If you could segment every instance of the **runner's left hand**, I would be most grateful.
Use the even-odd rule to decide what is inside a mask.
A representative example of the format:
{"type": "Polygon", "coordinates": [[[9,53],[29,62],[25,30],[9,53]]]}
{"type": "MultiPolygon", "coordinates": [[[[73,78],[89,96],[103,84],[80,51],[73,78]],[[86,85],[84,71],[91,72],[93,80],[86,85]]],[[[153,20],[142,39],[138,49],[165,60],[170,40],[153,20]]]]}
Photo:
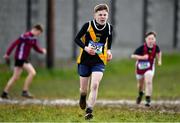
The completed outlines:
{"type": "Polygon", "coordinates": [[[112,54],[110,50],[108,50],[107,53],[107,61],[109,62],[112,58],[112,54]]]}

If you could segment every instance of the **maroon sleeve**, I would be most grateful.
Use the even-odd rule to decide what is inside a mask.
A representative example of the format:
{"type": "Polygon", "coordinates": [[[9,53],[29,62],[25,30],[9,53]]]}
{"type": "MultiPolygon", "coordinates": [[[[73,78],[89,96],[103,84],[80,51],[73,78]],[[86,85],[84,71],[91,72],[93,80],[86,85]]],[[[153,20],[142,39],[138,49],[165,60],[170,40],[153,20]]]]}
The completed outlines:
{"type": "Polygon", "coordinates": [[[7,55],[9,56],[14,48],[20,43],[20,40],[18,39],[14,41],[13,41],[8,48],[6,52],[7,55]]]}
{"type": "Polygon", "coordinates": [[[41,47],[39,45],[36,39],[35,42],[33,46],[33,47],[35,50],[36,51],[40,53],[43,53],[43,51],[41,47]]]}

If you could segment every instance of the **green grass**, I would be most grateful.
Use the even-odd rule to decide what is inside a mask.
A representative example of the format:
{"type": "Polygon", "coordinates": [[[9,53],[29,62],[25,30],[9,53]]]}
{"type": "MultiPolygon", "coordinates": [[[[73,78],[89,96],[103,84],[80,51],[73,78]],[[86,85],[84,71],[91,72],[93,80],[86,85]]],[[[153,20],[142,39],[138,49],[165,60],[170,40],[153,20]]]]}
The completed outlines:
{"type": "MultiPolygon", "coordinates": [[[[31,86],[30,90],[37,98],[44,99],[69,98],[74,99],[79,99],[79,79],[76,68],[75,64],[70,67],[66,67],[56,68],[52,70],[48,70],[44,68],[36,68],[37,72],[37,76],[35,77],[31,86]]],[[[76,106],[66,107],[68,106],[53,106],[31,105],[26,106],[24,105],[20,105],[0,104],[0,121],[64,121],[68,122],[77,121],[84,121],[83,112],[76,106]]],[[[103,79],[100,84],[98,99],[135,99],[137,95],[136,80],[134,72],[134,67],[135,61],[131,59],[124,59],[120,60],[114,60],[107,65],[104,75],[103,79]]],[[[163,55],[163,65],[160,67],[156,66],[156,72],[155,77],[153,83],[153,100],[164,99],[180,99],[180,54],[175,54],[163,55]]],[[[95,117],[92,121],[100,121],[104,122],[115,121],[168,121],[180,121],[180,113],[161,113],[157,110],[142,110],[144,109],[136,110],[132,109],[128,107],[102,107],[97,106],[94,113],[95,117]]],[[[0,91],[2,91],[4,87],[12,73],[6,65],[0,65],[0,91]]],[[[21,78],[12,88],[10,92],[10,95],[15,98],[21,98],[21,89],[23,85],[24,80],[26,76],[24,72],[21,78]]]]}
{"type": "MultiPolygon", "coordinates": [[[[71,107],[67,106],[45,106],[39,105],[41,106],[35,105],[30,105],[26,106],[20,105],[4,105],[0,107],[1,114],[0,112],[0,122],[6,121],[27,122],[29,121],[34,122],[39,122],[37,121],[46,122],[85,122],[84,117],[84,112],[81,110],[76,106],[71,107]]],[[[173,113],[159,112],[158,110],[144,109],[134,109],[124,106],[126,107],[106,107],[98,106],[100,107],[95,107],[94,116],[94,120],[93,118],[92,122],[133,122],[137,121],[140,122],[166,122],[170,121],[172,122],[176,122],[180,121],[180,114],[178,113],[173,113]]]]}
{"type": "MultiPolygon", "coordinates": [[[[37,75],[34,79],[32,84],[29,90],[38,98],[70,98],[77,99],[79,95],[79,79],[76,68],[76,63],[70,67],[55,68],[55,69],[49,71],[44,68],[37,68],[37,75]]],[[[137,84],[134,72],[134,67],[135,61],[131,59],[124,59],[122,60],[118,60],[110,62],[107,66],[104,75],[103,79],[100,84],[99,93],[99,98],[116,99],[134,99],[136,95],[137,91],[136,84],[137,84]]],[[[153,99],[176,99],[180,98],[180,54],[175,54],[173,55],[167,55],[163,56],[163,65],[160,67],[156,66],[156,72],[153,83],[153,99]]],[[[1,65],[0,76],[1,76],[0,81],[0,92],[7,82],[12,73],[7,66],[1,65]]],[[[10,92],[12,97],[20,97],[21,89],[23,85],[26,75],[24,72],[21,78],[12,88],[10,92]]]]}

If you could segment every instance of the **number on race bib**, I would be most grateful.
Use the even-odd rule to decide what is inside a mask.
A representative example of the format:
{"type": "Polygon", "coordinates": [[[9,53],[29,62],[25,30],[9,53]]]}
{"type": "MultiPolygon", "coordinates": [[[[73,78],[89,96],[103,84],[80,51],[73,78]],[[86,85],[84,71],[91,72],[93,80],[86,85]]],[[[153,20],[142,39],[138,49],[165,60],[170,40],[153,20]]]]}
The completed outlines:
{"type": "Polygon", "coordinates": [[[92,41],[90,41],[88,45],[88,46],[93,48],[97,54],[101,54],[103,49],[103,43],[96,43],[92,41]]]}
{"type": "Polygon", "coordinates": [[[150,67],[150,62],[148,61],[139,61],[137,65],[140,70],[142,70],[146,69],[150,67]]]}

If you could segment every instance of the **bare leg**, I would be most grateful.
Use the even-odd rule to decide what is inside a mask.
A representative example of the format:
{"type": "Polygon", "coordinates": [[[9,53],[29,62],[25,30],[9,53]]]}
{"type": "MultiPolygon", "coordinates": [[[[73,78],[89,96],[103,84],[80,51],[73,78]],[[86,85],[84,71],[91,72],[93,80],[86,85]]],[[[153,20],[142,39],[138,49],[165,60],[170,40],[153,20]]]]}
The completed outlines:
{"type": "Polygon", "coordinates": [[[92,72],[92,76],[91,83],[90,92],[88,100],[88,107],[89,107],[93,108],[95,104],[98,93],[99,84],[103,76],[103,73],[101,72],[92,72]]]}
{"type": "Polygon", "coordinates": [[[81,109],[85,109],[86,107],[86,94],[87,96],[88,85],[90,77],[81,77],[80,75],[80,97],[79,104],[81,109]]]}
{"type": "Polygon", "coordinates": [[[152,71],[147,71],[145,74],[145,92],[146,96],[151,96],[152,94],[152,83],[153,75],[152,71]]]}
{"type": "Polygon", "coordinates": [[[30,84],[31,84],[33,79],[36,74],[36,72],[33,66],[29,63],[25,63],[23,66],[23,67],[28,73],[28,75],[25,81],[23,89],[24,91],[28,91],[29,89],[30,84]]]}
{"type": "Polygon", "coordinates": [[[81,95],[86,95],[87,94],[88,86],[88,82],[90,78],[91,77],[81,77],[80,75],[80,91],[81,95]]]}
{"type": "Polygon", "coordinates": [[[138,91],[138,96],[136,100],[136,103],[139,104],[141,103],[143,95],[144,95],[144,91],[143,93],[144,89],[144,78],[140,78],[142,79],[139,79],[137,85],[138,89],[139,93],[138,91]]]}
{"type": "Polygon", "coordinates": [[[139,92],[143,92],[144,90],[144,78],[140,78],[142,79],[139,79],[137,85],[139,92]]]}
{"type": "Polygon", "coordinates": [[[7,84],[4,89],[5,90],[3,91],[8,93],[13,84],[18,80],[22,72],[22,68],[20,67],[15,67],[14,70],[13,75],[9,80],[7,84]]]}
{"type": "Polygon", "coordinates": [[[145,106],[149,107],[150,106],[152,91],[152,86],[153,72],[151,71],[147,71],[145,74],[145,90],[146,98],[146,102],[145,106]]]}

